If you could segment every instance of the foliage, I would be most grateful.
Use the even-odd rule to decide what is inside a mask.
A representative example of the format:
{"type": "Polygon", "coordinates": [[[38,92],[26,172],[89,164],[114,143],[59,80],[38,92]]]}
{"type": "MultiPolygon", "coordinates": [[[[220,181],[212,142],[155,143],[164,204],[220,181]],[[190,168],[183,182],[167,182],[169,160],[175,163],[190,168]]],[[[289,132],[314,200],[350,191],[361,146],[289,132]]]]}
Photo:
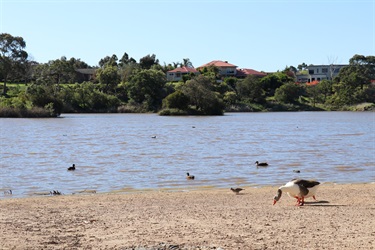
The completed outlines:
{"type": "Polygon", "coordinates": [[[9,78],[13,75],[18,74],[23,71],[25,63],[28,57],[27,52],[23,49],[26,47],[26,43],[22,37],[14,37],[7,33],[0,33],[0,73],[4,80],[3,95],[7,95],[6,94],[7,89],[6,84],[9,78]]]}
{"type": "Polygon", "coordinates": [[[99,68],[97,71],[97,78],[99,82],[105,86],[104,91],[106,93],[113,92],[114,90],[120,82],[120,76],[118,72],[118,70],[116,66],[108,65],[103,68],[99,68]]]}
{"type": "Polygon", "coordinates": [[[285,72],[278,72],[270,74],[260,79],[261,85],[264,87],[262,87],[266,92],[266,96],[272,96],[274,95],[276,90],[284,84],[289,82],[293,82],[293,78],[289,77],[285,72]]]}
{"type": "Polygon", "coordinates": [[[198,114],[213,115],[222,115],[225,106],[223,100],[219,98],[218,94],[212,91],[213,85],[209,78],[202,75],[199,75],[193,79],[188,81],[182,86],[181,90],[183,94],[189,98],[190,102],[190,106],[194,106],[198,114]]]}
{"type": "Polygon", "coordinates": [[[254,76],[247,76],[246,78],[237,82],[236,89],[238,96],[240,100],[246,100],[251,103],[264,103],[265,101],[265,97],[263,87],[258,77],[254,76]]]}
{"type": "Polygon", "coordinates": [[[141,68],[144,69],[149,69],[155,64],[159,64],[159,60],[156,59],[156,55],[154,54],[150,55],[149,55],[142,57],[144,58],[141,58],[139,63],[141,68]]]}
{"type": "Polygon", "coordinates": [[[188,109],[189,105],[189,97],[187,96],[183,93],[179,91],[175,91],[175,92],[167,96],[163,101],[163,108],[173,109],[186,110],[188,109]]]}
{"type": "Polygon", "coordinates": [[[166,76],[162,71],[151,70],[140,70],[134,74],[126,85],[126,89],[128,90],[128,96],[130,100],[136,103],[144,104],[148,112],[149,111],[154,111],[160,109],[162,103],[162,99],[167,96],[166,89],[165,90],[166,76]]]}
{"type": "Polygon", "coordinates": [[[299,85],[294,83],[286,83],[276,90],[275,95],[275,100],[276,100],[282,103],[288,103],[286,104],[296,103],[299,98],[303,92],[303,88],[299,85]]]}

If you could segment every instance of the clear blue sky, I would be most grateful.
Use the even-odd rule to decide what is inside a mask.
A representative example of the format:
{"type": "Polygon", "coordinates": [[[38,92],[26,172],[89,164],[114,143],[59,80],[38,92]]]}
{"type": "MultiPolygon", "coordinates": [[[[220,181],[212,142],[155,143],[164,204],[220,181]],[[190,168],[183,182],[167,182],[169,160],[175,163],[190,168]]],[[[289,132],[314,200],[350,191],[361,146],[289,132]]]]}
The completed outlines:
{"type": "Polygon", "coordinates": [[[375,54],[375,0],[198,0],[40,0],[0,0],[0,32],[23,37],[27,45],[26,50],[35,61],[42,63],[65,56],[78,58],[92,66],[96,66],[101,58],[115,54],[120,58],[125,53],[137,60],[149,54],[155,54],[161,63],[181,62],[183,58],[189,58],[196,68],[213,60],[223,60],[236,65],[240,68],[251,68],[256,70],[270,72],[284,69],[287,66],[296,66],[304,62],[308,64],[326,64],[330,63],[347,64],[352,55],[359,54],[367,56],[375,54]]]}

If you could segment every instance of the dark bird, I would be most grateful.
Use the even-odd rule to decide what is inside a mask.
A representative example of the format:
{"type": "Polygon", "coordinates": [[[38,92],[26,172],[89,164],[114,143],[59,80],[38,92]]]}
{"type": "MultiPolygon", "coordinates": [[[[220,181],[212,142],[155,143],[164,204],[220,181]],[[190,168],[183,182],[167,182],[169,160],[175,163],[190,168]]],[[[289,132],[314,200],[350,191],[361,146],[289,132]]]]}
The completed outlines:
{"type": "Polygon", "coordinates": [[[296,206],[303,206],[304,204],[304,199],[306,198],[313,197],[314,200],[316,200],[315,195],[320,182],[307,180],[299,179],[294,179],[282,186],[278,188],[277,194],[274,198],[273,206],[274,205],[275,205],[277,201],[279,201],[281,197],[283,192],[287,192],[290,197],[298,199],[297,200],[296,206]]]}
{"type": "Polygon", "coordinates": [[[257,161],[255,162],[256,166],[268,166],[268,163],[266,162],[259,162],[257,161]]]}
{"type": "Polygon", "coordinates": [[[74,164],[66,170],[70,171],[74,171],[76,168],[75,169],[75,164],[74,164]]]}
{"type": "Polygon", "coordinates": [[[186,179],[187,178],[189,180],[194,180],[195,178],[195,176],[193,175],[188,174],[190,173],[186,173],[187,175],[186,179]]]}
{"type": "Polygon", "coordinates": [[[54,190],[49,192],[51,193],[49,194],[54,195],[61,195],[61,192],[57,190],[54,190]]]}
{"type": "Polygon", "coordinates": [[[12,195],[12,190],[6,190],[5,192],[4,190],[4,195],[12,195]]]}
{"type": "Polygon", "coordinates": [[[300,170],[293,170],[293,172],[298,173],[300,173],[300,170]]]}
{"type": "Polygon", "coordinates": [[[245,189],[240,188],[231,188],[231,189],[237,196],[240,192],[241,191],[245,189]]]}
{"type": "Polygon", "coordinates": [[[151,138],[155,139],[156,137],[157,136],[152,136],[151,138]]]}

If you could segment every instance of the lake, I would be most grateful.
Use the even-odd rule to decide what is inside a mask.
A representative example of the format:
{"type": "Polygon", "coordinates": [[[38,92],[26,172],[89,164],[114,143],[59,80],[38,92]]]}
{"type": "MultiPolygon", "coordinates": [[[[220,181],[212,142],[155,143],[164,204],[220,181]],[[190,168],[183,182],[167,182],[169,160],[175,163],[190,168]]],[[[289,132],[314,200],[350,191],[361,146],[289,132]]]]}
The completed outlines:
{"type": "Polygon", "coordinates": [[[0,198],[5,197],[4,191],[11,189],[13,193],[12,197],[25,197],[57,190],[65,194],[77,193],[86,190],[95,190],[99,193],[108,192],[129,192],[160,189],[165,190],[189,190],[197,188],[232,187],[275,185],[279,186],[294,178],[316,179],[321,182],[346,183],[366,183],[375,181],[375,112],[268,112],[266,113],[227,113],[223,116],[159,116],[155,114],[62,114],[60,118],[38,119],[4,118],[0,119],[1,132],[0,137],[0,198]],[[255,161],[268,162],[269,167],[256,167],[255,161]],[[188,171],[196,180],[190,181],[185,178],[188,171]],[[73,163],[77,166],[75,171],[66,171],[73,163]]]}

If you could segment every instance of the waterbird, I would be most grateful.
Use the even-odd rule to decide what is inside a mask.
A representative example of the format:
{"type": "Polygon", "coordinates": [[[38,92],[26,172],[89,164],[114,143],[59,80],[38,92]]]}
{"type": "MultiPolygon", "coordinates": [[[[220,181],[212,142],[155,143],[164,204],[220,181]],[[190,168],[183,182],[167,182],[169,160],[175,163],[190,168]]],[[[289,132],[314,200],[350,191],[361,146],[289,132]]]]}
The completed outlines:
{"type": "Polygon", "coordinates": [[[185,177],[189,180],[194,180],[195,178],[195,176],[194,175],[190,175],[187,171],[186,175],[187,173],[187,177],[185,177]]]}
{"type": "Polygon", "coordinates": [[[245,189],[240,188],[231,188],[231,189],[237,196],[240,192],[241,191],[245,189]]]}
{"type": "Polygon", "coordinates": [[[287,192],[290,197],[298,199],[297,200],[296,206],[303,206],[304,204],[304,199],[306,198],[313,197],[314,200],[316,200],[315,195],[320,182],[316,181],[299,179],[293,179],[284,185],[279,187],[277,194],[274,198],[273,206],[274,205],[275,205],[277,201],[279,201],[281,197],[283,192],[287,192]]]}
{"type": "Polygon", "coordinates": [[[76,168],[75,169],[75,164],[74,164],[66,170],[70,171],[74,171],[76,168]]]}
{"type": "Polygon", "coordinates": [[[260,162],[256,161],[255,164],[258,166],[268,166],[268,163],[266,162],[260,162]]]}
{"type": "Polygon", "coordinates": [[[5,192],[4,190],[4,195],[12,195],[12,190],[6,190],[5,192]]]}

